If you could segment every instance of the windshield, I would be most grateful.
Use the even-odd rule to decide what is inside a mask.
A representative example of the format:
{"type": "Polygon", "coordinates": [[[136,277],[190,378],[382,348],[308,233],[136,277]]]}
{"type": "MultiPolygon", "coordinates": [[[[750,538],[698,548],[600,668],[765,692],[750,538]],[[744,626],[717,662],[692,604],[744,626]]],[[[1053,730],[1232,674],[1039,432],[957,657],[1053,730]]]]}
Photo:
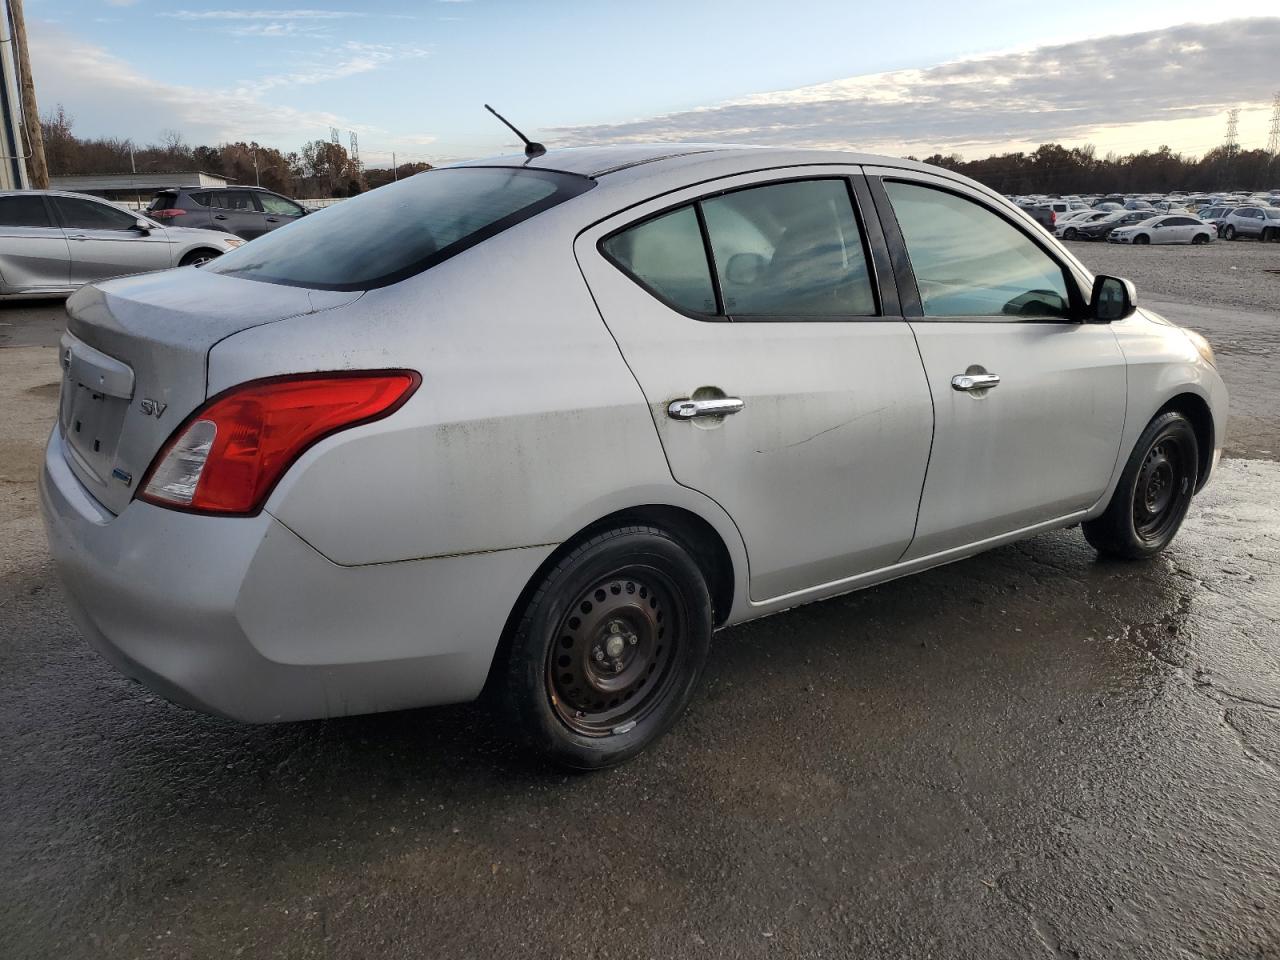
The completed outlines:
{"type": "Polygon", "coordinates": [[[265,235],[211,262],[204,270],[246,279],[326,290],[364,290],[392,284],[420,272],[594,186],[588,178],[543,170],[472,167],[428,171],[333,205],[265,235]]]}

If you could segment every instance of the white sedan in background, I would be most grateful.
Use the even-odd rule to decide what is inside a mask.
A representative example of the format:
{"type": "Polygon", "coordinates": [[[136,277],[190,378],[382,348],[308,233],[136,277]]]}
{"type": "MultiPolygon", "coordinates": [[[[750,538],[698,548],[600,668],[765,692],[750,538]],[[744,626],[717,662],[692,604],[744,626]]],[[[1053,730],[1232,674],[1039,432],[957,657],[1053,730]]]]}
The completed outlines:
{"type": "Polygon", "coordinates": [[[1113,243],[1126,243],[1138,245],[1157,243],[1176,244],[1180,243],[1201,244],[1212,242],[1216,236],[1215,226],[1189,214],[1157,216],[1128,226],[1115,229],[1106,238],[1113,243]]]}

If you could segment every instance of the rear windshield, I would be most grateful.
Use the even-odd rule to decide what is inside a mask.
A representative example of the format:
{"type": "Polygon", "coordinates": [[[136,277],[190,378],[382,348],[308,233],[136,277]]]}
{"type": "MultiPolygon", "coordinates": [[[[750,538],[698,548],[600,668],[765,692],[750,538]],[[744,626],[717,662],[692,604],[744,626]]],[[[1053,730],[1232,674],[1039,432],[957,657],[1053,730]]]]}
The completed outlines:
{"type": "Polygon", "coordinates": [[[269,233],[207,264],[205,270],[253,280],[328,290],[362,290],[388,285],[420,272],[594,186],[593,180],[546,170],[471,167],[428,171],[330,206],[269,233]]]}

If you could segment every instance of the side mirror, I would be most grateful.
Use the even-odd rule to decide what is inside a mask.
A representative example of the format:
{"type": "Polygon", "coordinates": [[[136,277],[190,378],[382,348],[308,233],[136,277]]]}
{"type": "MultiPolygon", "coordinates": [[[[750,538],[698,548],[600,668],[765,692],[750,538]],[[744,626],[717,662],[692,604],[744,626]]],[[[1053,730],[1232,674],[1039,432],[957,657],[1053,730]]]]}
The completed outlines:
{"type": "Polygon", "coordinates": [[[1103,275],[1096,277],[1091,296],[1089,312],[1091,322],[1108,323],[1126,318],[1135,311],[1137,304],[1136,286],[1127,279],[1103,275]]]}
{"type": "Polygon", "coordinates": [[[154,225],[148,221],[142,218],[138,218],[133,225],[135,229],[145,234],[149,234],[154,227],[154,225]]]}
{"type": "Polygon", "coordinates": [[[758,283],[765,270],[766,262],[764,256],[758,253],[740,253],[730,256],[726,266],[726,278],[732,284],[742,286],[751,286],[758,283]]]}

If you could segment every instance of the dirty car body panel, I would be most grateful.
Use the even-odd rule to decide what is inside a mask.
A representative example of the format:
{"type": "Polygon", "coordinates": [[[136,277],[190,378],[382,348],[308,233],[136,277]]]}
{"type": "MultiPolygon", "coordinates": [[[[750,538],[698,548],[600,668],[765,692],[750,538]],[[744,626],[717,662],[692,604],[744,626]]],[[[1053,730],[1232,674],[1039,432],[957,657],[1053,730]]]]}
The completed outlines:
{"type": "Polygon", "coordinates": [[[896,178],[946,187],[1001,218],[1061,267],[1075,312],[1094,278],[1026,215],[972,181],[912,162],[838,153],[693,145],[569,150],[465,164],[401,181],[279,229],[209,267],[90,284],[69,301],[61,416],[49,444],[40,486],[46,529],[75,614],[89,640],[122,670],[179,702],[242,720],[265,721],[330,716],[468,700],[480,693],[504,637],[544,571],[595,530],[637,516],[682,518],[676,532],[698,529],[714,545],[726,586],[716,594],[715,625],[724,626],[940,564],[1035,532],[1100,515],[1142,426],[1169,400],[1191,392],[1212,410],[1213,447],[1221,448],[1226,399],[1220,378],[1178,329],[1140,312],[1111,325],[1037,316],[942,322],[927,315],[928,277],[916,277],[883,181],[896,178]],[[333,372],[346,375],[410,370],[420,381],[393,412],[321,436],[296,453],[252,510],[219,516],[145,497],[147,479],[209,406],[248,385],[333,372]],[[380,204],[409,204],[438,177],[508,176],[534,204],[488,224],[457,214],[468,230],[370,282],[377,257],[362,254],[363,279],[275,270],[269,249],[380,204]],[[720,281],[701,316],[657,297],[611,254],[610,239],[669,212],[694,209],[703,240],[739,243],[733,268],[707,256],[720,281]],[[838,263],[847,277],[791,316],[745,309],[753,293],[806,230],[839,239],[788,263],[801,284],[811,263],[838,263]],[[820,200],[817,217],[785,224],[787,210],[746,191],[796,182],[820,200]],[[953,391],[950,378],[985,363],[1008,379],[988,396],[953,391]],[[681,402],[742,401],[730,414],[681,420],[681,402]],[[1074,460],[1064,472],[1044,462],[1047,429],[1074,460]]]}

